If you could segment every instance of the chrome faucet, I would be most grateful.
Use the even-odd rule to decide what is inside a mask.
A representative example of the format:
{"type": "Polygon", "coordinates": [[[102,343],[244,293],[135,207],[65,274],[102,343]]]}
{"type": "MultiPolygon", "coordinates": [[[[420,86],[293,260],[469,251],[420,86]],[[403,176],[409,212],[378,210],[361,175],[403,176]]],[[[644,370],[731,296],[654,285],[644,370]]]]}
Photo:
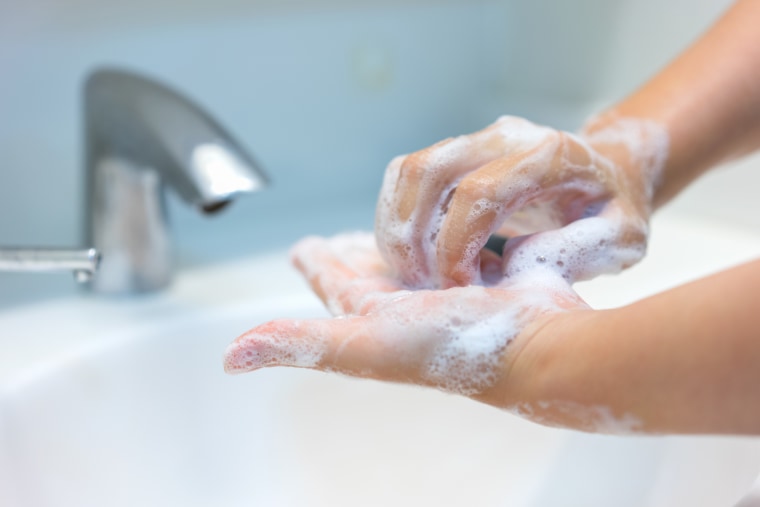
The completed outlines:
{"type": "Polygon", "coordinates": [[[89,282],[92,289],[99,292],[124,293],[155,291],[168,285],[172,275],[172,254],[163,191],[165,185],[173,188],[184,201],[207,213],[221,209],[238,194],[257,191],[266,185],[267,179],[253,159],[208,115],[187,99],[156,81],[124,70],[105,69],[94,72],[86,82],[84,98],[87,197],[85,218],[86,244],[94,246],[103,256],[97,275],[89,282]]]}
{"type": "Polygon", "coordinates": [[[24,248],[0,248],[0,271],[23,272],[50,272],[71,271],[78,282],[83,283],[91,280],[97,269],[100,261],[100,253],[93,248],[85,249],[24,248]]]}

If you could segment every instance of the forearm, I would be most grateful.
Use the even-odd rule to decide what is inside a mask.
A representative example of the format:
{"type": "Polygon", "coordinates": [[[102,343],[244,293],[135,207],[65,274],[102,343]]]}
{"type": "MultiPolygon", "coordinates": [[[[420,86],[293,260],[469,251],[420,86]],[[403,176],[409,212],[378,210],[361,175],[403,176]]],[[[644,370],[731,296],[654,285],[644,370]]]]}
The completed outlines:
{"type": "Polygon", "coordinates": [[[663,127],[669,138],[667,161],[654,191],[652,204],[655,208],[664,204],[703,172],[719,163],[741,156],[760,147],[760,32],[757,28],[760,21],[760,3],[756,0],[739,0],[708,32],[661,72],[632,95],[591,121],[587,128],[594,129],[600,128],[616,118],[639,118],[655,122],[663,127]]]}
{"type": "Polygon", "coordinates": [[[596,425],[610,422],[593,419],[608,412],[611,418],[632,423],[632,430],[659,433],[701,433],[760,434],[760,308],[757,297],[760,287],[760,264],[758,260],[614,310],[569,313],[553,319],[539,330],[544,336],[530,340],[543,345],[539,348],[527,344],[510,378],[530,380],[522,382],[519,395],[531,408],[539,421],[590,430],[616,430],[596,425]]]}

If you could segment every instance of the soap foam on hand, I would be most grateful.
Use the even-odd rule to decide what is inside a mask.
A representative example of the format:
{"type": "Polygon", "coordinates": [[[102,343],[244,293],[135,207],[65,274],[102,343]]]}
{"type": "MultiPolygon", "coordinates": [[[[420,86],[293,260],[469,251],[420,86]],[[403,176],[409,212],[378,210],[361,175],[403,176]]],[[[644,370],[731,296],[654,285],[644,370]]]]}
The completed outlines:
{"type": "Polygon", "coordinates": [[[552,269],[571,283],[622,270],[640,260],[645,252],[652,196],[667,157],[669,137],[663,128],[651,121],[628,118],[616,119],[582,137],[538,126],[520,118],[502,117],[493,125],[475,134],[445,141],[416,154],[395,159],[386,171],[376,213],[376,234],[380,252],[409,288],[435,288],[484,283],[480,275],[481,251],[491,234],[501,231],[526,235],[507,244],[502,272],[507,278],[527,269],[552,269]],[[625,165],[638,171],[627,171],[595,150],[597,144],[626,154],[625,165]]]}
{"type": "MultiPolygon", "coordinates": [[[[549,271],[538,271],[514,277],[507,286],[489,287],[475,285],[441,290],[409,290],[392,277],[374,245],[372,233],[348,233],[328,239],[313,237],[301,241],[292,250],[293,259],[328,307],[333,309],[338,318],[301,321],[285,320],[271,322],[248,331],[231,344],[225,355],[225,369],[231,373],[240,373],[270,366],[304,367],[381,380],[416,384],[470,397],[519,413],[544,424],[557,424],[549,413],[556,413],[556,402],[530,405],[509,396],[510,387],[504,384],[513,360],[530,338],[524,331],[539,320],[564,312],[588,308],[564,279],[549,271]]],[[[618,418],[608,409],[577,411],[576,417],[585,428],[603,431],[622,430],[630,426],[631,416],[623,415],[618,418]],[[627,425],[613,425],[618,419],[627,425]]]]}
{"type": "Polygon", "coordinates": [[[510,401],[504,381],[517,351],[531,339],[525,334],[532,324],[567,311],[589,309],[571,287],[574,281],[622,269],[643,257],[647,231],[646,217],[654,183],[667,155],[667,137],[657,142],[633,139],[648,130],[628,121],[594,134],[595,139],[643,150],[643,146],[660,146],[642,157],[647,181],[634,185],[623,171],[592,149],[585,139],[537,126],[520,119],[506,117],[479,133],[442,142],[423,153],[395,159],[386,172],[376,214],[376,239],[369,233],[343,234],[330,239],[308,238],[294,246],[291,257],[336,318],[331,320],[277,321],[260,326],[239,337],[227,350],[224,364],[228,372],[243,372],[276,365],[312,368],[374,379],[419,384],[479,399],[546,424],[556,424],[557,414],[584,429],[608,432],[630,431],[640,424],[631,414],[614,414],[609,408],[582,406],[566,400],[510,401]],[[505,246],[498,277],[481,277],[481,249],[491,234],[503,226],[516,230],[518,224],[542,224],[539,232],[511,239],[505,246]],[[464,272],[469,283],[454,287],[439,271],[452,261],[440,253],[457,230],[466,236],[466,242],[457,245],[453,271],[464,272]],[[497,155],[507,155],[512,166],[504,173],[497,155]],[[478,171],[484,165],[493,171],[478,171]]]}

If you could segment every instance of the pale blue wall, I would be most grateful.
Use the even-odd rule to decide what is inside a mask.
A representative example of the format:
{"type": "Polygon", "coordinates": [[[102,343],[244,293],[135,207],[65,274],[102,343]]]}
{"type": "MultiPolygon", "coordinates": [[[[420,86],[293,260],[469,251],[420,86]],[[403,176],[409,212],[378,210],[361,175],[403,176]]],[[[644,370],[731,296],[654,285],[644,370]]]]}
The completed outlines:
{"type": "MultiPolygon", "coordinates": [[[[256,215],[285,202],[316,206],[342,199],[373,200],[386,162],[397,153],[417,149],[448,135],[474,129],[489,121],[479,106],[491,64],[484,49],[502,37],[488,29],[502,10],[494,1],[410,6],[304,9],[281,12],[237,10],[231,15],[194,19],[186,14],[177,21],[164,17],[160,23],[124,23],[104,16],[101,23],[66,24],[58,32],[53,19],[34,32],[6,34],[0,54],[0,152],[3,158],[0,185],[0,243],[72,244],[78,233],[78,204],[81,194],[79,89],[83,76],[91,67],[104,63],[128,66],[162,78],[208,107],[267,168],[275,185],[270,191],[235,205],[232,213],[256,215]]],[[[179,228],[194,222],[183,210],[174,211],[179,228]]],[[[9,25],[15,7],[5,5],[2,18],[9,25]]]]}
{"type": "MultiPolygon", "coordinates": [[[[207,107],[263,163],[274,183],[268,191],[241,200],[213,220],[198,218],[193,211],[169,199],[181,261],[189,263],[246,255],[263,248],[282,247],[308,232],[328,233],[347,227],[372,227],[372,208],[385,164],[396,154],[416,150],[440,139],[478,129],[504,113],[517,114],[561,128],[574,129],[586,114],[630,91],[696,37],[726,6],[730,0],[580,0],[570,3],[563,0],[352,0],[135,0],[128,2],[89,0],[0,0],[0,245],[78,245],[82,190],[79,89],[87,71],[100,63],[128,66],[160,77],[207,107]],[[279,227],[279,217],[289,215],[289,227],[279,227]]],[[[0,273],[0,290],[12,298],[23,289],[47,286],[47,280],[0,273]]],[[[70,289],[70,279],[61,276],[57,286],[70,289]]]]}

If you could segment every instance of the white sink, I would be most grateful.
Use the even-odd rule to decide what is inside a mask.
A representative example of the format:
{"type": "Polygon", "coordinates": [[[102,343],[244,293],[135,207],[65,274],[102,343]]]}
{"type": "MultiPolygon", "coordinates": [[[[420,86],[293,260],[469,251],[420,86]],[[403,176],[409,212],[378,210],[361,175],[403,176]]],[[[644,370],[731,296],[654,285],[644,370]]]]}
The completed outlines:
{"type": "MultiPolygon", "coordinates": [[[[272,369],[232,378],[222,373],[221,352],[240,332],[271,318],[327,315],[280,253],[182,275],[170,293],[148,299],[112,301],[81,297],[0,313],[0,503],[3,507],[204,506],[284,506],[461,505],[527,507],[583,506],[588,507],[731,506],[747,491],[760,470],[760,439],[700,437],[609,437],[545,428],[476,402],[424,389],[365,381],[295,369],[272,369]]],[[[625,274],[584,284],[578,288],[595,306],[615,306],[760,254],[760,236],[665,217],[657,221],[648,260],[625,274]]]]}

